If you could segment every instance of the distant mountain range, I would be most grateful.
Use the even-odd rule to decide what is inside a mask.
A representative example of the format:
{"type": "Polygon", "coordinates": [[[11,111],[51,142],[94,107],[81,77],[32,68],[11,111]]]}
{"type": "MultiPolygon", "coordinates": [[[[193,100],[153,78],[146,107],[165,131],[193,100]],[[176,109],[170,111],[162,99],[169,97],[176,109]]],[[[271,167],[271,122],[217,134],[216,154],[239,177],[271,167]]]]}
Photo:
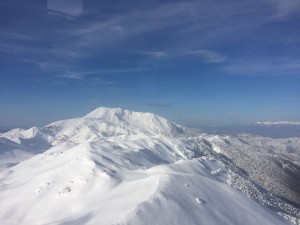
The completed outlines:
{"type": "Polygon", "coordinates": [[[226,134],[234,134],[247,133],[262,136],[274,138],[283,138],[300,137],[300,125],[296,122],[287,122],[281,121],[283,122],[259,122],[252,124],[238,124],[223,126],[203,126],[197,127],[200,129],[204,132],[210,133],[221,134],[219,133],[226,134]]]}

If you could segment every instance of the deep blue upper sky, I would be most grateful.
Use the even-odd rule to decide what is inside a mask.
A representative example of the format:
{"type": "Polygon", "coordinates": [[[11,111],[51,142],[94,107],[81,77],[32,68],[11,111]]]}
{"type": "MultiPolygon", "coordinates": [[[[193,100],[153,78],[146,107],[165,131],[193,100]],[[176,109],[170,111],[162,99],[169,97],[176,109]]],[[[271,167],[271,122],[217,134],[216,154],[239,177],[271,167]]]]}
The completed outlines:
{"type": "Polygon", "coordinates": [[[81,116],[98,106],[121,107],[138,111],[150,111],[187,125],[210,124],[246,123],[258,121],[300,121],[300,0],[253,0],[249,1],[235,0],[162,1],[118,0],[46,0],[42,1],[2,0],[0,6],[0,125],[21,126],[43,125],[56,120],[81,116]]]}

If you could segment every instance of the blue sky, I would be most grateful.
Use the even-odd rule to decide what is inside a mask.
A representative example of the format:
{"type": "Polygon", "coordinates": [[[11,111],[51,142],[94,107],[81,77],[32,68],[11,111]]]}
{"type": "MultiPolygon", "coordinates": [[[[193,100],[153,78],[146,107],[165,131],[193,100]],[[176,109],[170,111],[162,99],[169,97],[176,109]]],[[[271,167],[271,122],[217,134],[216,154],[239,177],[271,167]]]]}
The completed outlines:
{"type": "Polygon", "coordinates": [[[300,121],[300,0],[271,0],[231,1],[225,0],[211,1],[205,0],[191,1],[125,1],[66,0],[30,1],[11,0],[1,1],[0,30],[0,125],[17,126],[43,125],[56,120],[81,116],[100,106],[126,108],[132,110],[153,112],[185,125],[203,125],[242,123],[251,123],[257,121],[300,121]]]}

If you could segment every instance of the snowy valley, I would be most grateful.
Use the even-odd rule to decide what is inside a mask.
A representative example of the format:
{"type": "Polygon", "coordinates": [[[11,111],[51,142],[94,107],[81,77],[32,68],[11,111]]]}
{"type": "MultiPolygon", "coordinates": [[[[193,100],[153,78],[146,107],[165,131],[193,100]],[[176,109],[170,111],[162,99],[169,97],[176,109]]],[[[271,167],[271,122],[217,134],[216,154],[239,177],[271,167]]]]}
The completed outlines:
{"type": "Polygon", "coordinates": [[[0,224],[8,225],[23,224],[58,224],[137,225],[141,224],[176,225],[267,225],[300,224],[300,138],[273,139],[248,134],[230,135],[220,135],[201,133],[168,121],[162,117],[149,113],[133,112],[118,108],[98,108],[84,117],[55,122],[40,128],[35,127],[28,129],[14,129],[0,135],[0,224]]]}

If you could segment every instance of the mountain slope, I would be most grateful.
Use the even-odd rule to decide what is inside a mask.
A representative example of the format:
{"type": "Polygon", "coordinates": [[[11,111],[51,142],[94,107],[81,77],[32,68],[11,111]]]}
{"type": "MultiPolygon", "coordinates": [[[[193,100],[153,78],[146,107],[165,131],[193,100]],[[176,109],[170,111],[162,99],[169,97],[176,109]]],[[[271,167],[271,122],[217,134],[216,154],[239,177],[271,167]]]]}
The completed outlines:
{"type": "Polygon", "coordinates": [[[191,138],[191,131],[154,114],[133,112],[121,109],[99,108],[81,118],[55,122],[44,127],[30,130],[15,130],[1,135],[0,140],[5,140],[4,146],[13,146],[28,152],[40,153],[0,171],[0,224],[164,224],[168,225],[201,224],[292,224],[282,216],[296,223],[299,210],[275,197],[269,198],[268,190],[262,190],[244,176],[244,172],[223,155],[216,153],[213,141],[207,136],[196,134],[191,138]],[[273,209],[263,205],[254,199],[269,205],[269,199],[274,205],[273,209]],[[260,198],[255,198],[251,193],[255,193],[260,198]],[[275,207],[277,203],[286,207],[275,207]],[[27,143],[32,143],[32,150],[27,143]]]}
{"type": "MultiPolygon", "coordinates": [[[[220,153],[225,155],[229,158],[239,167],[244,169],[247,173],[250,179],[254,181],[273,193],[294,203],[295,204],[300,206],[300,167],[289,160],[289,157],[293,156],[284,151],[288,145],[284,144],[279,140],[270,140],[270,138],[264,138],[264,140],[261,144],[261,138],[253,137],[249,137],[249,135],[239,135],[236,139],[229,136],[219,137],[221,136],[211,136],[206,138],[212,145],[212,149],[220,153]],[[258,168],[264,168],[259,171],[258,168]]],[[[298,158],[294,158],[295,161],[298,158]]]]}

